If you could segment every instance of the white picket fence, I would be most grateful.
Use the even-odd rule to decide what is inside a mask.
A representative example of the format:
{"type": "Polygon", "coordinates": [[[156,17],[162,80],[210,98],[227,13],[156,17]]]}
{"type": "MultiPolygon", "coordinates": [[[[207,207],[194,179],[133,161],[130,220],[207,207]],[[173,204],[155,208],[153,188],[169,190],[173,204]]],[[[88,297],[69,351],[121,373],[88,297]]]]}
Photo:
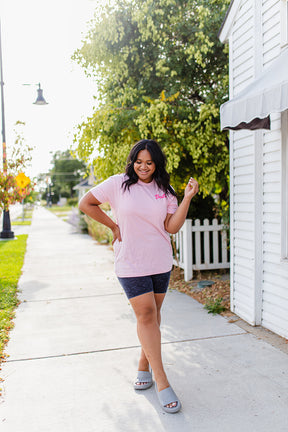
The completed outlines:
{"type": "Polygon", "coordinates": [[[177,259],[174,255],[174,265],[184,269],[184,278],[186,282],[193,278],[193,270],[225,269],[230,267],[229,257],[227,243],[227,230],[224,224],[219,224],[217,219],[213,219],[211,226],[208,219],[204,219],[202,226],[199,219],[196,219],[193,225],[191,219],[186,219],[184,224],[178,233],[173,236],[174,242],[176,249],[177,259]]]}

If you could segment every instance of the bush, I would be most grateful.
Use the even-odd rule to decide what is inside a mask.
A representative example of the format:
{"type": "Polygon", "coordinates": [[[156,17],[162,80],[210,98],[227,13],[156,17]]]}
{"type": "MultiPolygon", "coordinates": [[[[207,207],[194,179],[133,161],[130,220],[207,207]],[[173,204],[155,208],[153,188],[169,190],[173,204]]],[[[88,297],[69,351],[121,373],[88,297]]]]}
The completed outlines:
{"type": "Polygon", "coordinates": [[[218,297],[215,299],[211,297],[209,297],[206,302],[204,308],[204,309],[208,310],[208,313],[212,313],[214,315],[219,314],[224,311],[225,311],[225,307],[223,304],[223,299],[222,297],[218,297]]]}
{"type": "Polygon", "coordinates": [[[78,226],[81,232],[84,233],[88,234],[88,226],[87,222],[85,218],[86,216],[80,210],[79,213],[79,221],[78,226]]]}
{"type": "Polygon", "coordinates": [[[84,218],[85,222],[87,223],[87,227],[89,235],[94,239],[100,243],[105,243],[107,244],[112,243],[113,238],[111,230],[109,228],[102,224],[85,215],[84,218]]]}
{"type": "Polygon", "coordinates": [[[67,200],[67,204],[71,206],[77,206],[78,204],[78,198],[70,198],[67,200]]]}

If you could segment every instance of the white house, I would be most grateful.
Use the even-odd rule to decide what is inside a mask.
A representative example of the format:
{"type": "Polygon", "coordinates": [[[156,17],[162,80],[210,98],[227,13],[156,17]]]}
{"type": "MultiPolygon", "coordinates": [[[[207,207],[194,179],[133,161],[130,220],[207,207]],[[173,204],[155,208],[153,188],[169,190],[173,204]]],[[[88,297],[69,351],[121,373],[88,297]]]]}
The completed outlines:
{"type": "Polygon", "coordinates": [[[93,167],[91,167],[89,176],[82,180],[80,183],[73,187],[74,190],[78,191],[78,202],[84,196],[86,192],[92,188],[95,184],[95,178],[93,170],[93,167]]]}
{"type": "Polygon", "coordinates": [[[230,129],[231,226],[231,310],[252,325],[261,325],[288,339],[288,148],[288,0],[236,0],[232,1],[219,34],[220,40],[224,43],[229,43],[230,100],[221,107],[221,120],[222,128],[230,129]]]}

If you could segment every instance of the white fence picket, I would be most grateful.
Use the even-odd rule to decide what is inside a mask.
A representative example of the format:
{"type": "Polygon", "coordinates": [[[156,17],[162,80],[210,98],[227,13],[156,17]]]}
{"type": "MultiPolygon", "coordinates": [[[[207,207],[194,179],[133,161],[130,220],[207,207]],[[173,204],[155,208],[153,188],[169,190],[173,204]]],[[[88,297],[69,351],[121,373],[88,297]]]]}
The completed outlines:
{"type": "Polygon", "coordinates": [[[207,226],[209,225],[209,221],[208,219],[204,219],[204,227],[206,228],[204,232],[204,261],[206,264],[210,264],[210,250],[209,231],[207,231],[207,226]]]}
{"type": "Polygon", "coordinates": [[[192,246],[191,248],[192,242],[192,220],[190,219],[184,224],[183,235],[183,260],[186,264],[184,270],[184,277],[188,280],[192,279],[193,275],[192,260],[192,246]]]}
{"type": "MultiPolygon", "coordinates": [[[[201,246],[200,227],[200,220],[198,219],[196,220],[195,221],[195,226],[193,227],[195,232],[195,251],[196,261],[196,265],[200,265],[201,263],[201,246]]],[[[186,220],[184,225],[187,223],[186,220]]]]}
{"type": "Polygon", "coordinates": [[[222,263],[225,264],[228,262],[227,251],[228,253],[227,246],[227,234],[226,230],[224,230],[221,232],[222,250],[222,263]]]}
{"type": "MultiPolygon", "coordinates": [[[[216,246],[218,242],[218,232],[217,228],[218,224],[218,220],[217,219],[213,219],[212,224],[214,229],[213,230],[213,245],[215,245],[215,247],[213,247],[213,262],[219,262],[219,248],[217,247],[216,246]]],[[[223,253],[222,254],[223,256],[223,253]]]]}
{"type": "Polygon", "coordinates": [[[174,265],[179,265],[180,268],[184,269],[184,276],[185,282],[193,278],[193,270],[199,270],[220,269],[229,268],[230,264],[228,259],[227,234],[224,224],[218,224],[218,219],[213,219],[212,225],[209,224],[209,220],[205,219],[202,226],[199,219],[195,220],[194,226],[191,219],[186,219],[185,223],[178,233],[173,236],[175,242],[178,260],[174,258],[174,265]],[[211,251],[213,251],[213,261],[211,261],[211,251]],[[221,240],[219,246],[219,231],[221,240]],[[221,258],[220,260],[219,248],[221,251],[221,258]],[[202,257],[204,257],[204,262],[202,262],[202,257]],[[196,251],[192,251],[194,247],[196,251]]]}

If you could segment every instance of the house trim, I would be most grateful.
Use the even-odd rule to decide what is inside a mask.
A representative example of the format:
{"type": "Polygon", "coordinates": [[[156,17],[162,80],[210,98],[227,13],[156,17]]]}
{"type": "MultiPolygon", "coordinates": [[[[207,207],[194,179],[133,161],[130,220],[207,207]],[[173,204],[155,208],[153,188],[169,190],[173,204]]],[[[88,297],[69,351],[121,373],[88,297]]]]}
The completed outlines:
{"type": "Polygon", "coordinates": [[[282,170],[281,177],[281,234],[281,262],[288,262],[288,198],[288,188],[287,184],[288,178],[288,118],[288,110],[281,113],[281,172],[282,170]]]}
{"type": "Polygon", "coordinates": [[[287,46],[288,42],[288,0],[280,0],[280,6],[281,26],[281,46],[282,48],[286,46],[287,46]]]}
{"type": "Polygon", "coordinates": [[[231,28],[233,24],[235,16],[236,15],[241,3],[241,0],[233,0],[230,4],[223,22],[219,32],[218,36],[221,42],[224,43],[228,42],[228,39],[231,32],[231,28]]]}
{"type": "Polygon", "coordinates": [[[230,228],[230,267],[231,271],[230,282],[230,309],[233,313],[235,311],[234,298],[234,198],[233,200],[234,194],[234,168],[233,163],[234,159],[233,152],[234,132],[230,131],[229,143],[230,163],[230,228]]]}
{"type": "Polygon", "coordinates": [[[254,214],[254,315],[254,321],[255,325],[261,325],[262,321],[262,296],[263,274],[263,130],[256,130],[254,137],[254,164],[255,168],[254,175],[254,197],[255,201],[254,214]]]}
{"type": "Polygon", "coordinates": [[[258,78],[261,74],[263,71],[263,54],[262,31],[262,15],[261,11],[262,5],[262,0],[255,0],[254,7],[254,18],[255,32],[254,39],[255,37],[254,44],[254,50],[255,54],[254,67],[254,79],[258,78]]]}
{"type": "MultiPolygon", "coordinates": [[[[233,34],[231,34],[229,38],[229,100],[233,98],[234,96],[234,81],[232,72],[233,68],[233,34]]],[[[230,135],[230,138],[234,136],[232,135],[230,135]]]]}

